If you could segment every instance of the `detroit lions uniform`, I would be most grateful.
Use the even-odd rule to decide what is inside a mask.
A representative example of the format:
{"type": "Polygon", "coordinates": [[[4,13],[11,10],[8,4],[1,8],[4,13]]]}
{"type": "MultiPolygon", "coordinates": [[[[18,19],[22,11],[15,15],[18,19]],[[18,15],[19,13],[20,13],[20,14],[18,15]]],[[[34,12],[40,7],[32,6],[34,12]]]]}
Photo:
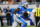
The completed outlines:
{"type": "Polygon", "coordinates": [[[21,11],[15,12],[20,15],[20,17],[19,17],[14,14],[14,22],[12,26],[12,27],[16,27],[18,23],[16,22],[23,23],[23,26],[21,27],[26,27],[27,25],[26,21],[21,17],[22,15],[23,17],[23,13],[27,11],[27,9],[23,9],[25,8],[21,5],[20,5],[17,7],[21,9],[19,10],[21,11]]]}

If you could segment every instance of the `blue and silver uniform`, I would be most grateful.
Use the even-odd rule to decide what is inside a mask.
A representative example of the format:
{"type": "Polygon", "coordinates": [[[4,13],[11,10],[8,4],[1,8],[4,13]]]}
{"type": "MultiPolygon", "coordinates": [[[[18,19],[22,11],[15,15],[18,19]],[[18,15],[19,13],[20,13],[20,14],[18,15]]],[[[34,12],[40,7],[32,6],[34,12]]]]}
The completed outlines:
{"type": "Polygon", "coordinates": [[[27,7],[25,10],[24,7],[21,5],[20,4],[18,8],[20,8],[20,10],[21,11],[17,12],[20,16],[21,14],[21,18],[22,16],[24,20],[26,19],[24,15],[23,14],[27,11],[28,11],[27,7]]]}
{"type": "Polygon", "coordinates": [[[27,9],[26,9],[21,5],[19,5],[18,8],[20,8],[20,11],[16,12],[19,16],[20,14],[20,17],[19,17],[14,14],[14,20],[13,27],[16,27],[17,26],[17,22],[22,23],[23,23],[23,26],[21,27],[26,27],[27,25],[26,21],[21,17],[21,15],[22,17],[25,11],[26,13],[27,9]],[[15,24],[15,25],[14,26],[14,24],[15,24]]]}
{"type": "MultiPolygon", "coordinates": [[[[20,8],[20,11],[16,12],[20,15],[23,16],[24,12],[28,11],[26,10],[28,9],[23,9],[25,8],[21,5],[20,4],[18,8],[20,8]]],[[[24,23],[23,26],[24,27],[28,26],[27,25],[26,21],[23,21],[25,20],[19,17],[17,17],[20,21],[24,23]]]]}
{"type": "Polygon", "coordinates": [[[21,5],[20,4],[18,8],[20,8],[20,11],[16,13],[19,13],[17,14],[22,15],[25,11],[26,13],[27,9],[23,9],[25,8],[21,5]]]}

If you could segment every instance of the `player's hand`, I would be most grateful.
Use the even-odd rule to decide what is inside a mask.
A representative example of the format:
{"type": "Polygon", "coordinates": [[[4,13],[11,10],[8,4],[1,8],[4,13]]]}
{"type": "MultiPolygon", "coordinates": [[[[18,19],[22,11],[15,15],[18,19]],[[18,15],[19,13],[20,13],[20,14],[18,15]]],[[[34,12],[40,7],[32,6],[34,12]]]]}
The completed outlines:
{"type": "Polygon", "coordinates": [[[20,15],[16,14],[17,17],[20,17],[20,15]]]}

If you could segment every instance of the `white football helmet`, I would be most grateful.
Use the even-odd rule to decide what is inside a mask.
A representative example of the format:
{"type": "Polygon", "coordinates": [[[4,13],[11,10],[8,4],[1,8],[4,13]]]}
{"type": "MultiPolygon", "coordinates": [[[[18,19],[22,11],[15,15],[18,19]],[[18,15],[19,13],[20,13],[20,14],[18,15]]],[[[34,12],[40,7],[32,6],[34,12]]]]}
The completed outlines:
{"type": "Polygon", "coordinates": [[[28,7],[28,2],[24,2],[22,6],[26,7],[27,9],[28,7]]]}

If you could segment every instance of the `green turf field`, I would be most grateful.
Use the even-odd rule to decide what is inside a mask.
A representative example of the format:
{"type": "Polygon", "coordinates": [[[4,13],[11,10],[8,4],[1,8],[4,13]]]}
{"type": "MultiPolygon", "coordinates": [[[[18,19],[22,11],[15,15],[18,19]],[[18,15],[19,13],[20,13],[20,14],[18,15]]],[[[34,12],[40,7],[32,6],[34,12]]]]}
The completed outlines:
{"type": "Polygon", "coordinates": [[[29,27],[37,27],[35,26],[26,26],[29,27]]]}
{"type": "MultiPolygon", "coordinates": [[[[29,27],[37,27],[35,26],[26,26],[29,27]]],[[[19,25],[18,27],[20,27],[19,25]]]]}
{"type": "MultiPolygon", "coordinates": [[[[29,27],[37,27],[35,26],[26,26],[29,27]]],[[[12,27],[10,26],[3,26],[6,27],[12,27]]],[[[19,27],[21,26],[16,26],[19,27]]],[[[1,27],[1,26],[0,25],[0,27],[1,27]]]]}

